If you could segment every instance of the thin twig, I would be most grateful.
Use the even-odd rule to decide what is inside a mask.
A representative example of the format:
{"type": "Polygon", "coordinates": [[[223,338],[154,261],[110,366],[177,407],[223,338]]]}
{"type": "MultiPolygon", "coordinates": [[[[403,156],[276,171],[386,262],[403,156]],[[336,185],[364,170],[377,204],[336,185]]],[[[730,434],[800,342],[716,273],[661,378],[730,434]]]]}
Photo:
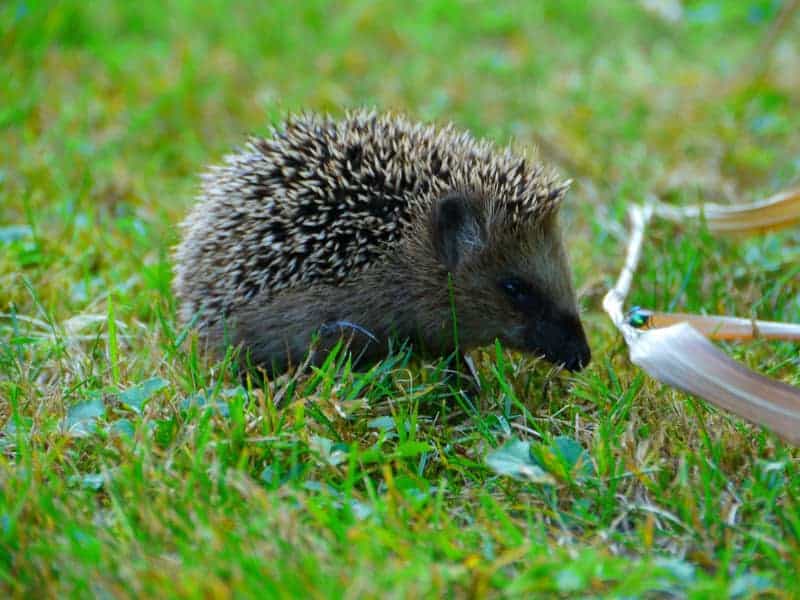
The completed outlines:
{"type": "Polygon", "coordinates": [[[613,323],[621,332],[629,344],[641,334],[626,322],[623,308],[637,267],[640,259],[645,229],[652,215],[652,205],[648,203],[643,206],[631,205],[629,209],[629,214],[632,225],[632,230],[628,244],[625,262],[615,286],[607,293],[603,300],[603,308],[609,315],[613,323]]]}
{"type": "Polygon", "coordinates": [[[791,341],[800,341],[800,324],[766,321],[720,315],[699,315],[683,313],[673,313],[654,311],[644,308],[637,307],[628,314],[627,321],[641,331],[666,327],[685,321],[709,339],[747,341],[757,339],[767,339],[791,341]]]}
{"type": "Polygon", "coordinates": [[[701,205],[677,206],[661,203],[655,203],[653,208],[655,216],[676,222],[704,218],[709,230],[713,232],[728,233],[748,233],[768,230],[772,231],[793,225],[800,222],[800,187],[778,193],[765,199],[751,203],[728,206],[709,203],[701,205]]]}

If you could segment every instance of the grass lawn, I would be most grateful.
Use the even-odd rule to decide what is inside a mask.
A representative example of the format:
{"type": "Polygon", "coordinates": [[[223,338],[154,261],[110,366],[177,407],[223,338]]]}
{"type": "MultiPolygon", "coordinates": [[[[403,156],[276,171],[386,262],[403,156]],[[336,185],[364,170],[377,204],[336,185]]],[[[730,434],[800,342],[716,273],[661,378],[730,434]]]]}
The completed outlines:
{"type": "MultiPolygon", "coordinates": [[[[778,0],[688,2],[675,22],[645,7],[673,2],[372,1],[114,2],[7,0],[0,4],[0,597],[373,597],[551,595],[704,597],[800,596],[800,453],[770,433],[653,381],[630,363],[624,343],[599,307],[622,263],[626,206],[653,194],[673,203],[749,201],[798,183],[800,168],[800,14],[776,37],[768,36],[782,6],[778,0]],[[400,352],[366,373],[337,358],[317,371],[244,388],[228,363],[205,356],[178,322],[170,284],[176,226],[193,201],[202,168],[291,111],[310,109],[337,113],[361,105],[400,110],[423,120],[448,121],[500,142],[533,147],[575,181],[562,215],[595,361],[579,375],[556,372],[546,363],[491,347],[474,354],[482,390],[465,394],[444,368],[400,352]],[[541,477],[524,482],[499,474],[485,460],[502,448],[523,448],[542,468],[541,477]]],[[[717,313],[800,322],[800,231],[742,239],[712,237],[700,222],[680,227],[654,223],[630,302],[654,309],[717,313]]],[[[798,344],[758,342],[724,347],[747,366],[800,386],[798,344]]]]}

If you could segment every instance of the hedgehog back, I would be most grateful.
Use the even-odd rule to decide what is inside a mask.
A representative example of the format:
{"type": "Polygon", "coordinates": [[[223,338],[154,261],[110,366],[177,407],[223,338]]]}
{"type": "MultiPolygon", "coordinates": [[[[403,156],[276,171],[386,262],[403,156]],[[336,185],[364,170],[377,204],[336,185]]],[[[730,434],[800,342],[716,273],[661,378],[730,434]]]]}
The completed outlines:
{"type": "Polygon", "coordinates": [[[487,199],[489,212],[500,211],[514,219],[534,218],[553,209],[563,195],[566,184],[507,150],[498,154],[489,143],[474,140],[469,134],[456,132],[452,127],[436,128],[413,123],[396,116],[359,112],[340,121],[306,114],[289,119],[282,130],[273,130],[271,138],[252,138],[243,150],[226,157],[223,165],[211,168],[204,176],[202,196],[183,224],[184,237],[176,252],[176,290],[183,303],[180,314],[185,321],[201,311],[203,323],[212,323],[264,291],[270,295],[295,286],[321,283],[338,284],[385,258],[438,196],[453,190],[469,191],[487,199]]]}

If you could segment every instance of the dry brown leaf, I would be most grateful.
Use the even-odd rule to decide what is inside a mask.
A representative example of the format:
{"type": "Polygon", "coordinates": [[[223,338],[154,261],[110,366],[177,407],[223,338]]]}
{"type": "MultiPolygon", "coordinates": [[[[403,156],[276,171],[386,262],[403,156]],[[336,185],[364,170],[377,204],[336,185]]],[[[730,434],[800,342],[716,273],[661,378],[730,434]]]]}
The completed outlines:
{"type": "MultiPolygon", "coordinates": [[[[634,328],[625,316],[623,308],[640,256],[646,226],[653,214],[681,221],[701,215],[698,207],[677,208],[649,203],[643,206],[631,206],[629,212],[633,228],[630,236],[625,263],[615,286],[604,297],[603,306],[629,345],[631,361],[657,380],[700,397],[756,424],[768,427],[789,442],[800,446],[800,389],[753,372],[729,357],[692,326],[696,326],[710,335],[755,335],[784,336],[797,333],[800,326],[782,323],[755,322],[745,319],[662,313],[649,313],[667,327],[642,330],[634,328]]],[[[707,205],[703,209],[711,229],[718,231],[752,231],[778,228],[800,219],[800,190],[777,195],[761,203],[743,206],[719,207],[707,205]]]]}
{"type": "Polygon", "coordinates": [[[688,323],[695,329],[709,339],[744,341],[758,339],[763,339],[793,341],[800,341],[800,324],[777,322],[718,315],[698,315],[686,313],[669,313],[640,308],[631,310],[628,320],[636,329],[645,330],[662,328],[681,323],[688,323]]]}
{"type": "Polygon", "coordinates": [[[686,322],[668,327],[644,332],[629,344],[631,360],[651,376],[662,382],[705,399],[756,424],[766,426],[791,443],[800,445],[800,389],[753,372],[727,355],[686,322]]]}
{"type": "Polygon", "coordinates": [[[714,204],[679,207],[661,203],[654,204],[653,209],[655,215],[676,222],[683,222],[689,219],[698,219],[703,215],[710,231],[725,233],[753,233],[784,228],[800,222],[800,188],[776,194],[764,200],[750,204],[744,204],[727,206],[714,204]]]}

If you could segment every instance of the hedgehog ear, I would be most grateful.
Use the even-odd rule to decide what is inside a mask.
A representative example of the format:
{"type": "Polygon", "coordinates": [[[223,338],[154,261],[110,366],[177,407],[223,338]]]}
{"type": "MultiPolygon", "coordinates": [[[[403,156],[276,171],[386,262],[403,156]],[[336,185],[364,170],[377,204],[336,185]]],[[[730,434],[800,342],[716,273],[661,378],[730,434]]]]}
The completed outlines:
{"type": "Polygon", "coordinates": [[[454,193],[440,198],[435,204],[432,217],[432,239],[434,248],[444,266],[450,271],[454,270],[467,258],[485,245],[486,236],[484,227],[475,203],[463,195],[454,193]]]}

